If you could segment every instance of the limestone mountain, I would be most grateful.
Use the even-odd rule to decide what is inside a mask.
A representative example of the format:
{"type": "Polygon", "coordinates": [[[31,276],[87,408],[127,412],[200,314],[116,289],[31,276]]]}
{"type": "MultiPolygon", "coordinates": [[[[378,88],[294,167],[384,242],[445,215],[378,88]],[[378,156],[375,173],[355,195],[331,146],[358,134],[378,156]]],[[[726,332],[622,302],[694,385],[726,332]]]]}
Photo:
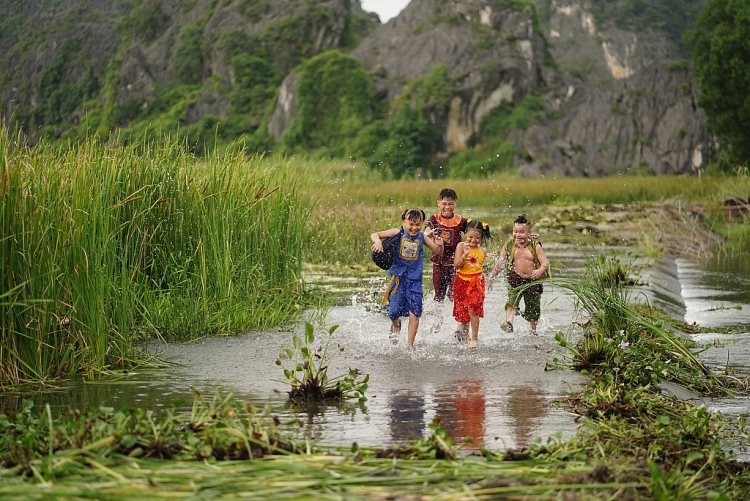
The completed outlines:
{"type": "Polygon", "coordinates": [[[93,129],[106,134],[112,128],[131,128],[131,133],[175,131],[178,125],[200,137],[206,128],[213,134],[214,125],[221,123],[229,137],[254,132],[259,126],[282,78],[303,60],[330,49],[351,47],[380,20],[362,11],[358,0],[59,0],[53,1],[1,0],[0,5],[0,98],[4,116],[22,124],[29,137],[75,137],[93,129]],[[207,123],[192,127],[208,117],[207,123]]]}
{"type": "Polygon", "coordinates": [[[93,131],[106,135],[115,130],[121,139],[161,133],[178,134],[200,154],[208,147],[240,141],[251,151],[281,150],[351,157],[392,175],[475,176],[516,168],[526,175],[603,175],[626,172],[693,173],[704,168],[713,139],[706,129],[681,34],[693,24],[704,0],[519,0],[413,0],[399,16],[382,25],[376,15],[364,12],[358,0],[0,0],[0,119],[20,123],[30,138],[75,138],[93,131]]]}

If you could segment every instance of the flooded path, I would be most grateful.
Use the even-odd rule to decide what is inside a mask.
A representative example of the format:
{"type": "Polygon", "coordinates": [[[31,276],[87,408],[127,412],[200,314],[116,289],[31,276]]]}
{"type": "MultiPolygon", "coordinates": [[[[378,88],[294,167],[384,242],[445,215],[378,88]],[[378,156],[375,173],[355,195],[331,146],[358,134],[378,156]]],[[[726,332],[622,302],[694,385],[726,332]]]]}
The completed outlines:
{"type": "MultiPolygon", "coordinates": [[[[296,414],[307,425],[294,432],[324,444],[386,445],[429,434],[428,426],[435,418],[457,441],[471,436],[473,445],[495,450],[518,449],[528,446],[535,437],[570,437],[577,428],[573,416],[552,404],[555,398],[578,390],[588,379],[572,371],[544,369],[548,361],[563,355],[553,338],[558,330],[575,339],[573,303],[557,287],[546,285],[538,336],[530,336],[528,324],[518,316],[513,334],[500,331],[506,287],[499,278],[488,296],[477,349],[465,349],[453,340],[455,325],[448,308],[440,331],[430,333],[437,307],[428,295],[414,350],[405,348],[405,324],[401,343],[393,345],[388,340],[389,321],[378,305],[378,293],[384,289],[384,273],[354,283],[347,283],[349,304],[331,308],[322,322],[316,322],[317,333],[331,325],[340,325],[333,338],[346,350],[336,356],[328,374],[339,375],[354,367],[371,375],[366,403],[310,408],[296,414]]],[[[282,417],[296,415],[287,404],[282,370],[274,363],[283,347],[291,347],[292,332],[261,332],[223,338],[211,338],[188,344],[152,344],[150,348],[175,367],[153,373],[144,372],[72,387],[70,391],[36,396],[33,400],[59,407],[132,406],[155,408],[170,406],[175,399],[183,399],[185,408],[192,402],[191,387],[211,396],[217,389],[262,406],[267,404],[282,417]]],[[[746,260],[721,264],[697,264],[681,259],[662,258],[642,272],[642,285],[633,290],[634,300],[640,296],[688,322],[717,327],[738,326],[740,335],[702,334],[694,339],[712,346],[702,356],[715,365],[731,364],[747,370],[750,365],[750,272],[746,260]]],[[[578,248],[561,245],[545,247],[551,260],[566,273],[581,273],[587,256],[578,248]]],[[[749,399],[729,399],[706,403],[730,415],[750,414],[749,399]]],[[[19,404],[3,396],[4,406],[19,404]]]]}

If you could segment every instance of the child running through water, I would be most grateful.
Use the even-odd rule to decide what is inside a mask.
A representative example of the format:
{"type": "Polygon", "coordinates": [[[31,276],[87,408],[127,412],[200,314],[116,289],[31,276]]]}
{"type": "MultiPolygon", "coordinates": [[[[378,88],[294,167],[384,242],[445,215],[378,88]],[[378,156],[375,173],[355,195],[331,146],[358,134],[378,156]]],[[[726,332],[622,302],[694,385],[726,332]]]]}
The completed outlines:
{"type": "Polygon", "coordinates": [[[496,264],[490,276],[490,286],[493,279],[505,268],[509,285],[508,300],[505,306],[506,319],[501,325],[501,329],[507,332],[513,332],[513,321],[520,304],[520,299],[524,299],[524,310],[520,315],[529,322],[532,335],[537,335],[537,325],[541,311],[541,295],[543,291],[543,283],[533,283],[545,277],[549,266],[549,262],[539,241],[532,238],[531,231],[532,224],[524,214],[514,220],[513,235],[511,239],[503,248],[500,254],[500,258],[496,264]]]}
{"type": "Polygon", "coordinates": [[[456,275],[453,290],[454,300],[453,315],[458,324],[456,335],[457,340],[466,342],[467,347],[474,348],[478,346],[478,332],[480,320],[484,316],[485,280],[483,272],[483,265],[488,253],[479,245],[491,237],[489,226],[485,223],[475,220],[469,220],[466,231],[466,241],[459,243],[456,249],[454,260],[456,275]],[[471,329],[471,335],[469,338],[469,325],[471,329]]]}
{"type": "Polygon", "coordinates": [[[455,277],[455,271],[454,258],[457,246],[461,240],[461,234],[466,231],[467,220],[454,212],[457,204],[457,194],[453,189],[445,188],[440,191],[437,203],[439,210],[437,214],[431,215],[426,225],[431,231],[433,235],[439,235],[443,242],[443,253],[440,255],[433,253],[430,259],[433,269],[433,282],[436,304],[435,319],[432,329],[433,333],[438,330],[442,324],[443,314],[442,304],[447,294],[449,299],[453,299],[453,285],[455,277]]]}
{"type": "Polygon", "coordinates": [[[372,247],[373,252],[383,252],[381,239],[401,234],[400,241],[392,265],[388,271],[390,278],[383,301],[388,304],[388,314],[392,323],[389,336],[392,342],[397,343],[401,327],[401,317],[409,317],[407,345],[413,347],[422,311],[422,285],[424,244],[435,254],[441,254],[444,246],[439,235],[433,238],[421,231],[425,218],[425,212],[418,208],[408,208],[402,214],[402,227],[371,233],[372,247]]]}

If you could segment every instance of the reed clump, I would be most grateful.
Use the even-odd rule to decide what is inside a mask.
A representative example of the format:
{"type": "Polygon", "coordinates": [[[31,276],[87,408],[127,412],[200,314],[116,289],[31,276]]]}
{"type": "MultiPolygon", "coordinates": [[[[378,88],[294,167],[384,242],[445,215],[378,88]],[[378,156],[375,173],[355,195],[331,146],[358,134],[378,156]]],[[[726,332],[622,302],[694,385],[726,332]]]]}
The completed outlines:
{"type": "Polygon", "coordinates": [[[91,138],[60,150],[41,143],[31,148],[23,144],[22,137],[0,128],[0,262],[4,263],[0,292],[0,386],[24,380],[40,380],[125,366],[139,358],[137,345],[150,335],[184,339],[275,326],[295,318],[303,306],[304,290],[300,281],[304,228],[314,201],[306,171],[290,161],[272,161],[257,157],[247,158],[241,149],[196,160],[182,144],[169,138],[124,144],[91,138]]]}
{"type": "Polygon", "coordinates": [[[574,458],[578,460],[603,462],[600,480],[618,482],[634,474],[649,487],[643,492],[649,499],[734,499],[750,488],[750,472],[745,465],[738,464],[726,450],[723,441],[728,438],[740,441],[747,436],[744,418],[731,422],[711,412],[704,406],[663,394],[662,387],[668,380],[703,395],[725,396],[747,394],[748,383],[709,368],[697,358],[694,344],[673,333],[677,322],[663,322],[659,315],[652,315],[649,306],[631,303],[627,286],[630,281],[622,277],[623,267],[617,258],[599,256],[587,263],[587,272],[579,276],[565,276],[562,271],[551,281],[571,293],[585,321],[579,323],[583,334],[577,342],[570,341],[562,331],[555,338],[568,354],[564,360],[554,359],[551,367],[570,367],[590,375],[592,380],[583,391],[566,399],[567,405],[585,421],[574,438],[564,443],[551,441],[546,444],[538,442],[531,448],[534,457],[551,459],[574,458]]]}

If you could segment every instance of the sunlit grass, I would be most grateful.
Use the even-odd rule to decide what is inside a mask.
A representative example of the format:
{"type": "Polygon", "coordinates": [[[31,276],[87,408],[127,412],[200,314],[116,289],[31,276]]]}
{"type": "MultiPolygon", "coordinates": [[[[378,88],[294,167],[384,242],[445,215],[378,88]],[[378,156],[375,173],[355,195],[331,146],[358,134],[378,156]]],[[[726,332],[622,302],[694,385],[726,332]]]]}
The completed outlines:
{"type": "MultiPolygon", "coordinates": [[[[678,197],[688,200],[705,200],[713,194],[722,180],[718,178],[707,178],[667,176],[650,177],[628,176],[619,175],[600,178],[538,178],[532,179],[507,176],[501,176],[470,180],[459,179],[407,180],[373,182],[363,167],[355,166],[351,170],[362,172],[366,182],[359,182],[353,173],[349,177],[332,175],[321,193],[321,204],[327,206],[365,205],[383,207],[403,207],[414,205],[425,208],[435,206],[439,191],[446,187],[453,188],[459,195],[459,206],[477,208],[505,208],[516,210],[529,206],[548,205],[576,205],[584,202],[588,204],[619,204],[639,202],[653,202],[678,197]]],[[[331,173],[340,172],[332,169],[331,173]]]]}
{"type": "Polygon", "coordinates": [[[0,385],[19,380],[42,380],[57,376],[120,367],[137,357],[136,344],[149,334],[185,338],[276,326],[295,317],[303,307],[300,277],[304,231],[314,197],[307,169],[292,162],[250,158],[239,150],[196,160],[180,143],[168,139],[121,146],[90,139],[64,149],[50,148],[43,143],[29,149],[5,130],[0,131],[0,256],[4,267],[0,289],[0,385]]]}

